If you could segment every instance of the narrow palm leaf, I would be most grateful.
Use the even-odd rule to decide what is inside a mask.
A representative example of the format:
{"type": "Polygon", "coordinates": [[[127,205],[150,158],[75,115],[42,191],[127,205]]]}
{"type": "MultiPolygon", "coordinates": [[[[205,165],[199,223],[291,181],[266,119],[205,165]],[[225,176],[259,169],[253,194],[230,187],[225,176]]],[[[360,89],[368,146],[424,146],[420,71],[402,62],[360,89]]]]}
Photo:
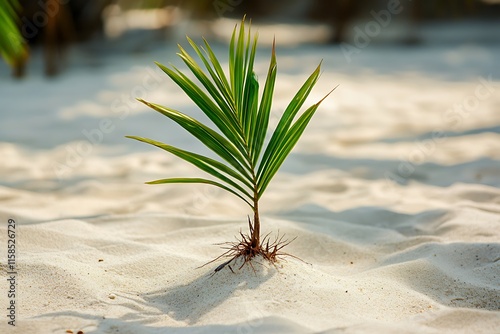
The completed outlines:
{"type": "Polygon", "coordinates": [[[234,99],[232,95],[231,88],[223,71],[218,61],[205,39],[204,42],[208,49],[204,50],[206,57],[204,54],[196,44],[188,36],[188,40],[190,44],[204,64],[209,73],[220,92],[224,97],[225,101],[227,105],[231,110],[233,118],[236,114],[236,111],[234,109],[234,99]]]}
{"type": "Polygon", "coordinates": [[[247,188],[251,188],[250,183],[241,175],[236,172],[232,169],[220,162],[202,155],[184,150],[147,138],[135,136],[126,136],[126,137],[150,144],[169,152],[190,163],[202,170],[218,178],[222,181],[238,190],[250,199],[252,198],[244,188],[226,176],[227,175],[232,177],[245,185],[247,188]],[[226,174],[226,175],[221,174],[221,172],[226,174]]]}
{"type": "MultiPolygon", "coordinates": [[[[197,62],[190,56],[188,52],[179,45],[179,48],[181,52],[179,55],[192,72],[203,85],[207,90],[212,97],[217,103],[220,108],[224,113],[227,118],[233,121],[235,125],[240,125],[236,122],[236,118],[232,109],[232,101],[225,96],[224,92],[224,88],[220,82],[218,85],[213,83],[203,71],[197,62]]],[[[212,78],[215,82],[218,79],[210,66],[207,60],[202,58],[206,66],[210,73],[213,73],[212,78]]],[[[204,56],[198,49],[199,55],[204,56]]]]}
{"type": "Polygon", "coordinates": [[[262,174],[269,166],[270,160],[278,150],[277,144],[283,141],[283,136],[285,136],[294,118],[302,106],[318,79],[320,72],[321,64],[320,64],[298,91],[291,102],[286,109],[279,122],[266,148],[259,166],[257,174],[260,178],[262,174]]]}
{"type": "Polygon", "coordinates": [[[278,170],[301,136],[320,104],[331,94],[332,90],[322,99],[314,105],[307,109],[290,128],[284,136],[280,137],[280,140],[277,144],[277,150],[273,154],[269,162],[268,166],[258,180],[258,197],[260,198],[271,180],[278,170]]]}
{"type": "Polygon", "coordinates": [[[252,162],[255,167],[263,146],[268,127],[275,83],[277,71],[277,66],[275,48],[275,41],[273,41],[272,51],[270,64],[259,108],[255,126],[253,127],[252,138],[255,139],[251,141],[250,150],[252,153],[253,151],[252,162]]]}
{"type": "MultiPolygon", "coordinates": [[[[245,81],[245,72],[244,67],[245,55],[244,57],[245,48],[244,44],[245,38],[245,33],[244,20],[240,25],[239,33],[235,48],[236,52],[234,55],[234,65],[233,69],[234,75],[233,74],[234,82],[234,93],[236,105],[236,110],[241,124],[244,124],[243,96],[243,92],[245,81]]],[[[233,44],[236,41],[232,41],[233,44]]]]}
{"type": "Polygon", "coordinates": [[[238,121],[233,117],[228,117],[221,109],[217,107],[207,95],[186,76],[178,70],[176,68],[176,72],[162,64],[156,63],[172,80],[178,84],[191,99],[205,114],[230,141],[235,144],[241,146],[242,140],[238,135],[238,121]]]}
{"type": "Polygon", "coordinates": [[[252,204],[242,196],[232,189],[222,184],[212,180],[200,178],[170,178],[166,179],[162,179],[153,181],[145,182],[148,184],[157,184],[180,183],[192,183],[207,184],[216,186],[229,192],[235,195],[241,199],[245,202],[251,207],[253,208],[252,204]]]}
{"type": "Polygon", "coordinates": [[[258,113],[258,92],[259,86],[257,78],[253,70],[253,67],[255,58],[257,39],[257,35],[256,35],[252,46],[250,49],[250,39],[248,42],[245,60],[246,63],[245,84],[243,96],[244,101],[242,110],[244,123],[243,123],[249,149],[252,147],[252,140],[253,142],[252,132],[255,125],[258,113]]]}
{"type": "Polygon", "coordinates": [[[246,163],[245,159],[241,155],[239,151],[226,139],[212,129],[196,120],[178,111],[156,104],[147,102],[141,99],[137,100],[141,102],[171,119],[188,131],[210,149],[233,166],[244,176],[249,180],[252,180],[248,172],[250,168],[246,163]]]}

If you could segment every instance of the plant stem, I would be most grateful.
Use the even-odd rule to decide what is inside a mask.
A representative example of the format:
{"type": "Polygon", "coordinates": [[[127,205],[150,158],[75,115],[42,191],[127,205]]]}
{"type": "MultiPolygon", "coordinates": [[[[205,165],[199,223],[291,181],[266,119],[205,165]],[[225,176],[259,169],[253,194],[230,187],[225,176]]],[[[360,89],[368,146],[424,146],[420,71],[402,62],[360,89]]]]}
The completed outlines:
{"type": "Polygon", "coordinates": [[[254,215],[253,228],[253,232],[251,236],[251,244],[252,248],[256,249],[261,246],[260,245],[260,222],[258,206],[258,197],[257,190],[255,190],[254,193],[254,203],[253,207],[254,215]]]}

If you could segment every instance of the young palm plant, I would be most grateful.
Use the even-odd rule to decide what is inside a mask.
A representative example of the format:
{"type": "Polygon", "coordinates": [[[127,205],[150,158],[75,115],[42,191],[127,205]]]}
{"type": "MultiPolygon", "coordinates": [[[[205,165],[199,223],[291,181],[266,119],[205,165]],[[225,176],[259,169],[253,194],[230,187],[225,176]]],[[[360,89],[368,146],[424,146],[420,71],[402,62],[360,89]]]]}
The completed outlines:
{"type": "Polygon", "coordinates": [[[205,72],[198,62],[180,45],[178,55],[203,87],[196,83],[174,66],[169,67],[156,63],[189,97],[213,123],[216,128],[211,127],[179,111],[153,103],[138,99],[142,103],[173,120],[195,137],[218,156],[218,160],[147,138],[132,136],[127,137],[156,146],[192,164],[214,178],[170,178],[147,182],[149,184],[183,183],[199,183],[212,185],[223,189],[242,199],[253,210],[253,222],[249,220],[250,231],[249,235],[240,234],[242,238],[240,242],[232,243],[228,251],[220,256],[228,256],[232,258],[216,269],[218,271],[236,257],[242,256],[245,264],[258,254],[274,263],[279,250],[288,243],[278,238],[270,244],[268,234],[261,239],[259,209],[259,201],[276,173],[300,137],[323,99],[310,107],[297,117],[298,113],[319,77],[321,63],[298,91],[283,113],[270,139],[266,140],[276,78],[277,66],[274,42],[272,49],[270,64],[262,94],[259,94],[259,84],[253,69],[257,46],[257,34],[252,39],[250,29],[245,30],[245,18],[239,26],[235,26],[229,46],[229,78],[226,74],[208,42],[204,39],[204,46],[199,46],[188,37],[188,42],[205,67],[205,72]]]}

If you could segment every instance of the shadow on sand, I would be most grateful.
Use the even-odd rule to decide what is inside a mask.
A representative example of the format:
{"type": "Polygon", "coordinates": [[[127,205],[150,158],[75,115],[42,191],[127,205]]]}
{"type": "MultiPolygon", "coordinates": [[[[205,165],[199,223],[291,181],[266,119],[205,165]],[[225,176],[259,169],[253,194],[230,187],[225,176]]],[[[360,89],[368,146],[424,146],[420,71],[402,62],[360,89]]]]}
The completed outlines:
{"type": "Polygon", "coordinates": [[[203,315],[209,312],[230,298],[240,290],[257,289],[260,285],[268,280],[277,273],[277,269],[271,265],[259,261],[252,266],[248,265],[241,267],[241,262],[235,259],[230,265],[235,270],[233,274],[229,266],[214,274],[213,269],[193,281],[170,288],[166,290],[153,291],[142,296],[144,301],[157,308],[162,312],[179,321],[185,321],[190,324],[196,323],[203,315]],[[242,270],[237,270],[240,266],[242,270]]]}

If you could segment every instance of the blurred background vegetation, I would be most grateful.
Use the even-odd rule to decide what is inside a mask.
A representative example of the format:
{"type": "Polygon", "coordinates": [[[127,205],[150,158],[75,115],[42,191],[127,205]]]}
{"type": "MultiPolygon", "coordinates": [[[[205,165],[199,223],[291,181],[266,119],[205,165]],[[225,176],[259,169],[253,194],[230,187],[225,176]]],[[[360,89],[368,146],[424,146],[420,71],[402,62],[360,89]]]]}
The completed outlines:
{"type": "Polygon", "coordinates": [[[472,20],[477,21],[496,20],[500,19],[500,0],[368,0],[364,1],[346,0],[186,0],[143,0],[139,1],[123,0],[3,0],[0,4],[0,55],[12,69],[13,76],[19,78],[25,75],[30,50],[39,49],[44,56],[45,75],[52,76],[61,71],[65,53],[70,45],[95,40],[104,41],[129,39],[140,31],[142,43],[157,43],[158,39],[169,40],[192,29],[202,30],[204,36],[216,35],[215,22],[232,19],[240,19],[245,14],[255,22],[266,24],[282,24],[322,25],[324,33],[319,38],[311,38],[311,43],[353,43],[352,25],[374,20],[373,12],[387,10],[393,3],[406,8],[397,18],[398,23],[392,29],[405,31],[389,42],[412,44],[426,43],[419,34],[419,27],[429,22],[442,22],[472,20]]]}
{"type": "Polygon", "coordinates": [[[27,57],[28,49],[25,41],[22,36],[18,27],[17,14],[21,9],[18,2],[13,0],[4,0],[0,5],[0,54],[5,61],[14,68],[19,67],[19,63],[24,62],[27,57]]]}

